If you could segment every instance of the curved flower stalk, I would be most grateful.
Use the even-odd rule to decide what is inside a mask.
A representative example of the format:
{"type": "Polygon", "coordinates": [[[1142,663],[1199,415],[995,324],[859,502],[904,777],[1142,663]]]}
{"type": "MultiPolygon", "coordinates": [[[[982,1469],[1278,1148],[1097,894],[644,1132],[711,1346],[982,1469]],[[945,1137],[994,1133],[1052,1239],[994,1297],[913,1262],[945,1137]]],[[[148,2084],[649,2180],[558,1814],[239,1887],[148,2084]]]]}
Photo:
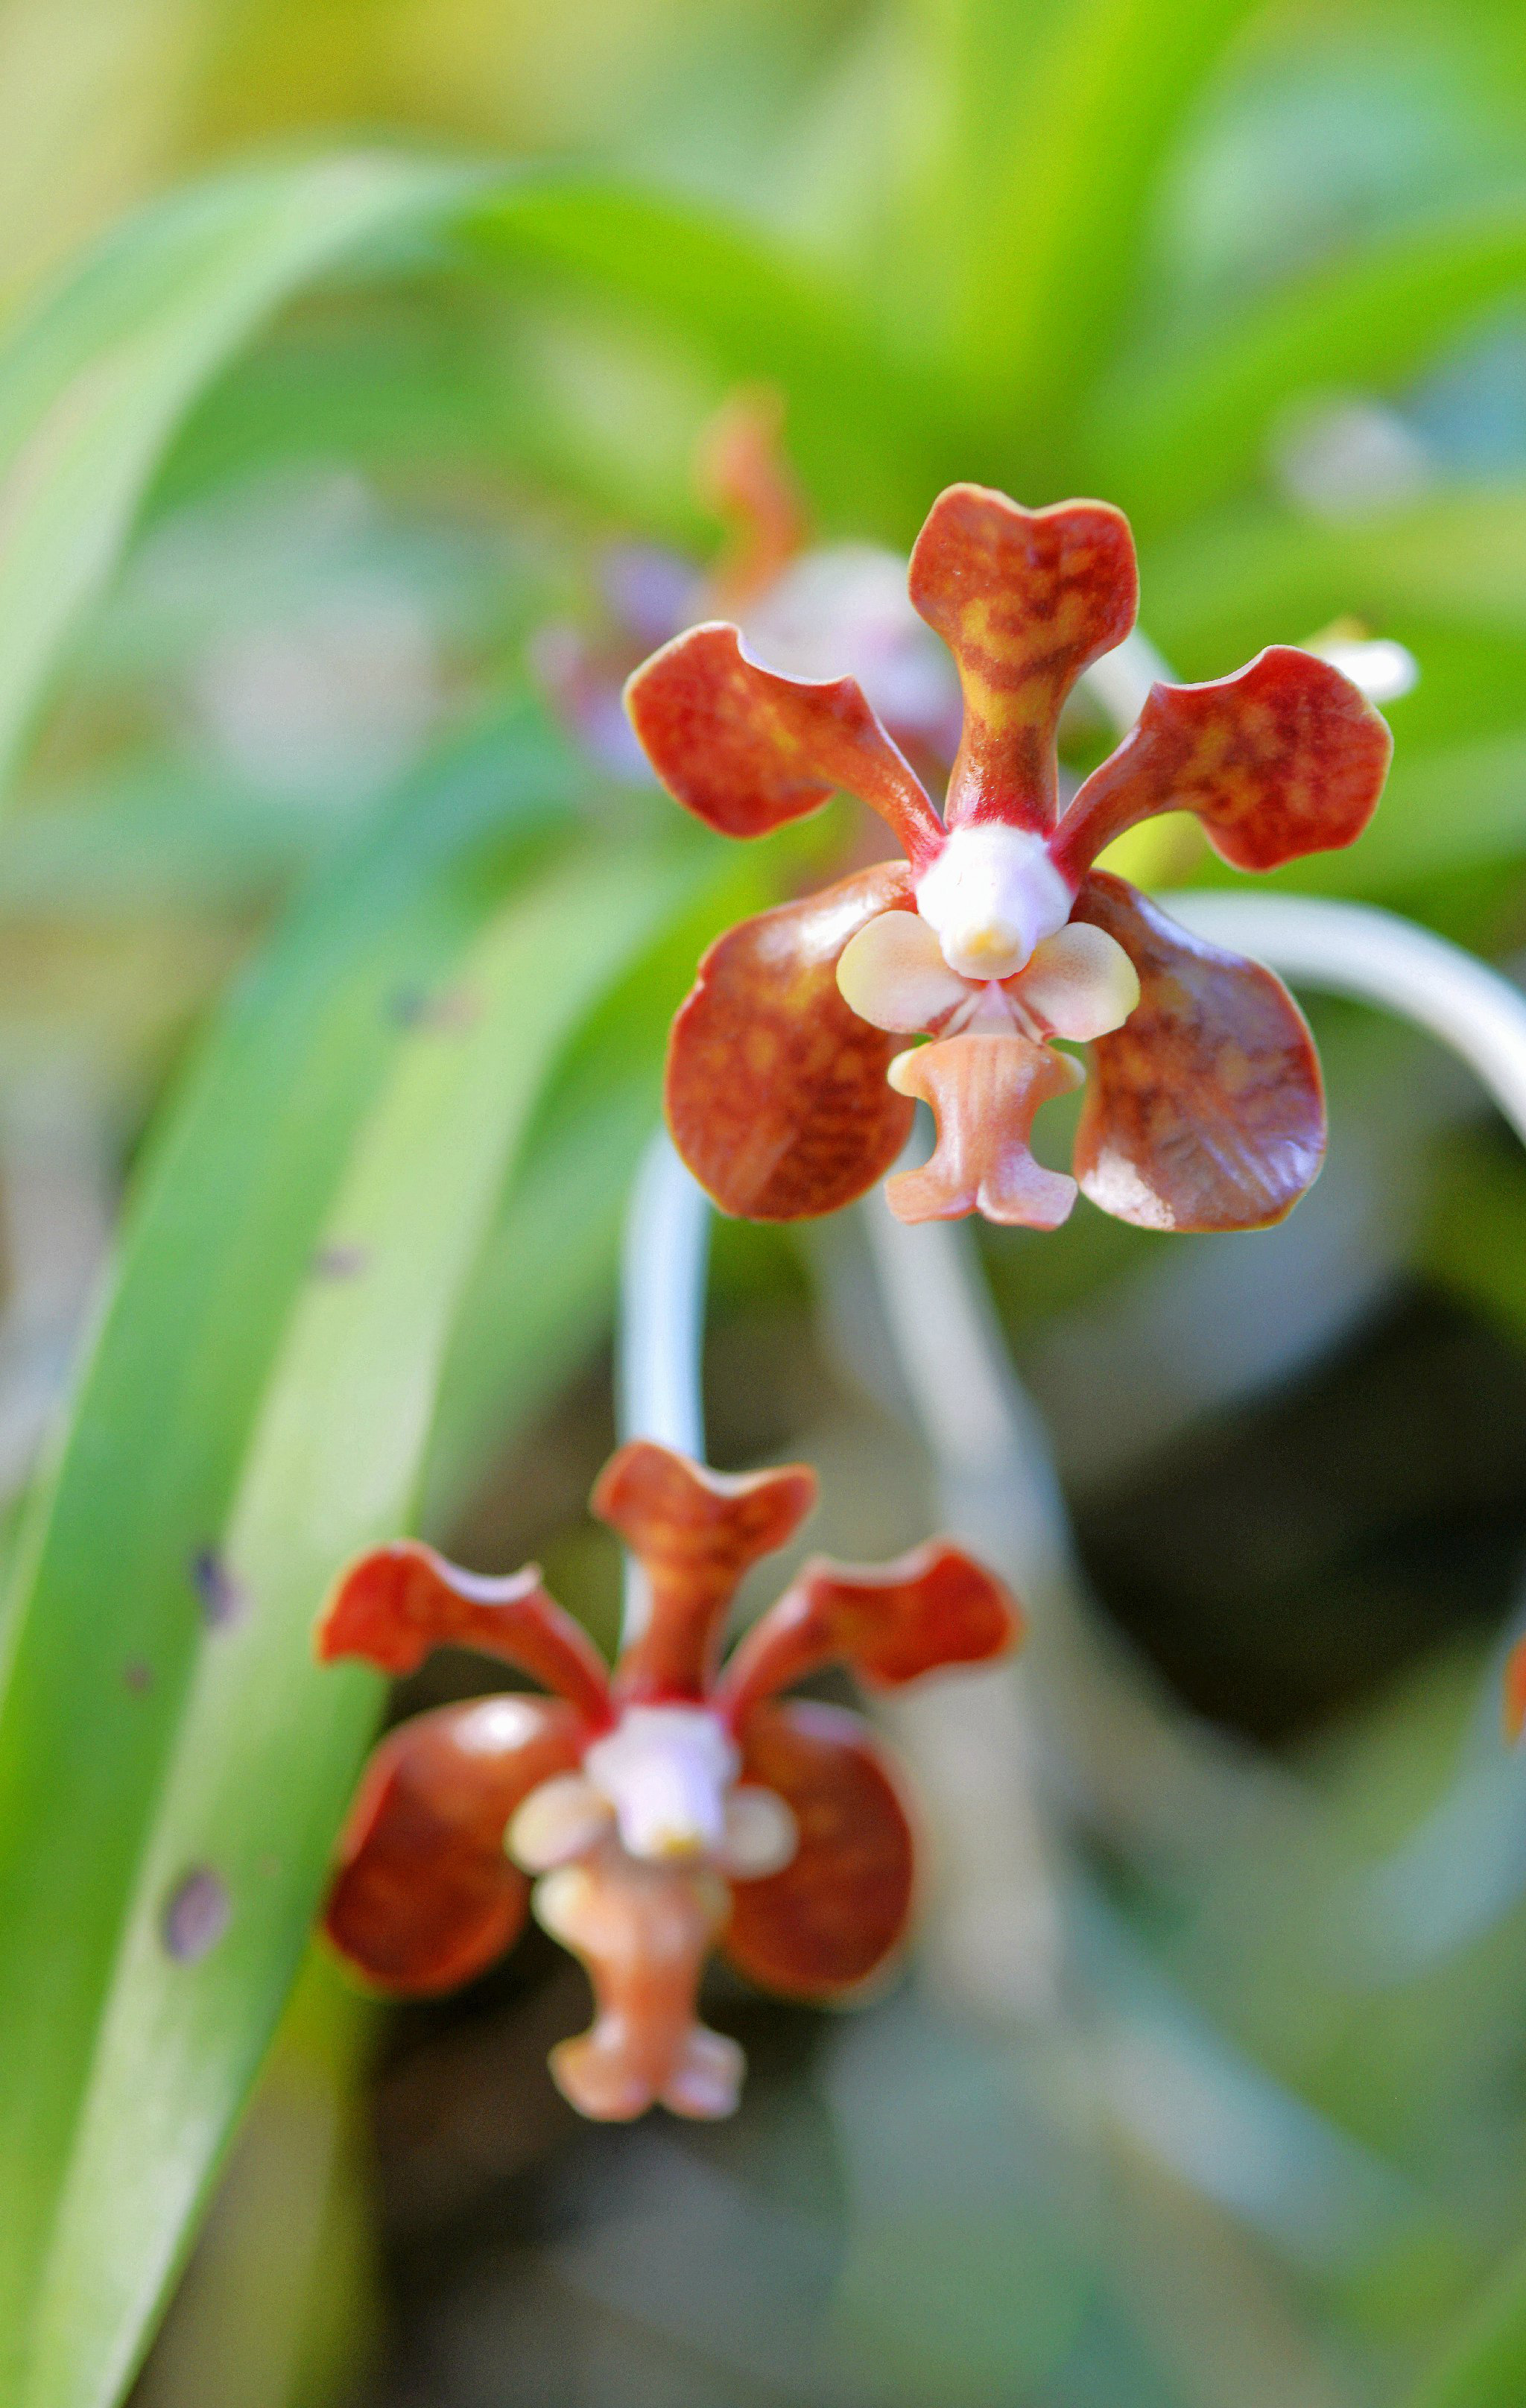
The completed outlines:
{"type": "Polygon", "coordinates": [[[1093,867],[1115,838],[1166,810],[1193,812],[1223,859],[1256,871],[1355,840],[1376,808],[1391,748],[1387,725],[1348,677],[1302,650],[1272,646],[1237,675],[1192,687],[1154,683],[1132,732],[1060,810],[1056,737],[1060,710],[1080,675],[1130,637],[1138,600],[1132,538],[1119,511],[1089,501],[1029,512],[994,491],[957,484],[936,502],[911,557],[910,601],[953,652],[964,695],[964,724],[943,813],[852,678],[812,683],[761,666],[735,624],[703,624],[663,647],[629,681],[626,707],[648,756],[675,798],[721,833],[756,838],[847,789],[886,819],[905,854],[733,928],[713,946],[674,1026],[668,1072],[669,1121],[683,1158],[723,1210],[761,1220],[813,1217],[854,1200],[888,1170],[910,1132],[914,1096],[932,1105],[940,1136],[930,1163],[889,1182],[891,1210],[907,1221],[966,1215],[1047,1228],[1065,1219],[1079,1185],[1106,1211],[1152,1229],[1229,1230],[1279,1221],[1317,1174],[1325,1141],[1322,1086],[1308,1028],[1275,976],[1181,929],[1130,884],[1093,867]],[[1029,1143],[1035,1111],[1084,1077],[1055,1039],[1090,1042],[1093,1076],[1081,1111],[1073,1181],[1038,1165],[1029,1143]]]}
{"type": "Polygon", "coordinates": [[[904,556],[869,542],[813,543],[806,507],[784,452],[782,398],[769,388],[748,387],[732,395],[702,435],[695,466],[698,496],[722,527],[722,548],[706,571],[674,552],[654,545],[614,545],[602,558],[600,576],[606,623],[597,637],[567,624],[542,628],[534,648],[537,666],[565,721],[601,765],[626,778],[651,774],[621,704],[624,681],[648,652],[686,626],[720,615],[739,623],[752,653],[789,676],[817,678],[846,671],[856,678],[900,744],[931,770],[946,771],[959,736],[958,692],[951,663],[907,600],[904,556]]]}
{"type": "Polygon", "coordinates": [[[593,2118],[629,2119],[655,2103],[701,2118],[732,2112],[744,2067],[739,2048],[697,2020],[698,1981],[713,1945],[759,1985],[803,2000],[849,1998],[883,1970],[905,1934],[913,1900],[915,1843],[894,1772],[859,1716],[777,1694],[828,1663],[843,1664],[869,1688],[896,1688],[943,1666],[985,1660],[1015,1641],[1018,1610],[989,1572],[946,1541],[872,1569],[813,1559],[722,1663],[721,1627],[738,1583],[752,1562],[784,1545],[813,1504],[815,1477],[805,1466],[732,1477],[710,1472],[669,1448],[638,1439],[614,1455],[594,1489],[593,1510],[620,1533],[642,1569],[642,1607],[612,1675],[583,1629],[543,1591],[536,1567],[503,1580],[472,1576],[414,1541],[376,1550],[342,1576],[318,1627],[320,1658],[360,1656],[394,1675],[414,1670],[438,1644],[469,1645],[508,1661],[543,1684],[550,1696],[497,1695],[424,1713],[383,1739],[366,1771],[344,1835],[324,1919],[329,1938],[368,1983],[403,1995],[443,1991],[471,1978],[513,1942],[528,1911],[586,1967],[597,2001],[593,2027],[552,2053],[552,2074],[573,2106],[593,2118]]]}

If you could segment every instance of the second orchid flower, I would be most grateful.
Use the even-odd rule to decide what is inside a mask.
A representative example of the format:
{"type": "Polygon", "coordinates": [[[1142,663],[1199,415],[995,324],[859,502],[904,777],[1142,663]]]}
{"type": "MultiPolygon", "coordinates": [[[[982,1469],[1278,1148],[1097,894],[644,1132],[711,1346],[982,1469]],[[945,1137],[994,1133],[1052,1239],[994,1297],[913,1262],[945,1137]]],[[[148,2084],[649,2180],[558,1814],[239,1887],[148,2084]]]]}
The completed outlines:
{"type": "Polygon", "coordinates": [[[728,624],[696,626],[663,648],[629,681],[626,707],[653,766],[679,801],[722,833],[757,838],[846,789],[886,819],[906,853],[732,928],[711,948],[674,1028],[668,1071],[669,1121],[684,1159],[723,1210],[756,1220],[826,1214],[861,1195],[890,1168],[909,1136],[915,1096],[933,1107],[939,1138],[931,1161],[889,1182],[887,1201],[905,1221],[963,1214],[1049,1229],[1065,1219],[1079,1186],[1105,1211],[1150,1229],[1232,1230],[1281,1220],[1318,1173],[1326,1133],[1318,1063],[1302,1014],[1271,971],[1193,938],[1127,882],[1092,866],[1114,838],[1165,810],[1193,812],[1225,861],[1256,871],[1355,840],[1375,809],[1392,748],[1386,724],[1347,676],[1306,651],[1274,645],[1236,675],[1196,686],[1155,685],[1130,736],[1060,810],[1056,738],[1062,704],[1082,673],[1130,634],[1138,604],[1133,540],[1121,512],[1090,501],[1029,512],[991,490],[957,484],[936,502],[911,557],[910,599],[955,656],[964,695],[964,729],[942,813],[851,678],[808,683],[761,667],[728,624]],[[1093,1061],[1070,1179],[1037,1163],[1029,1141],[1035,1111],[1085,1076],[1054,1039],[1089,1042],[1093,1061]]]}

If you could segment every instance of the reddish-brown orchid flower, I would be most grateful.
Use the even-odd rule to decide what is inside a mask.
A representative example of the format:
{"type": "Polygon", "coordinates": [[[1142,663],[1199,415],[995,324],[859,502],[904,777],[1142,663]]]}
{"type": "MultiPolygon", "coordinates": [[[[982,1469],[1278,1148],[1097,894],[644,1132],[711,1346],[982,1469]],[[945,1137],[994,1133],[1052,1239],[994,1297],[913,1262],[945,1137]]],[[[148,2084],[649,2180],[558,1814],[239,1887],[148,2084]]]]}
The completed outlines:
{"type": "Polygon", "coordinates": [[[756,838],[848,790],[885,818],[906,854],[735,927],[713,946],[674,1026],[668,1070],[668,1115],[678,1150],[714,1199],[731,1213],[779,1221],[829,1212],[861,1194],[890,1167],[911,1130],[913,1096],[933,1106],[939,1140],[930,1162],[890,1182],[888,1202],[907,1221],[965,1214],[1052,1228],[1070,1211],[1076,1182],[1040,1167],[1029,1149],[1033,1112],[1085,1074],[1051,1039],[1088,1040],[1094,1068],[1075,1140],[1075,1178],[1097,1205],[1153,1229],[1221,1230],[1263,1226],[1283,1217],[1318,1171],[1325,1120],[1317,1061],[1303,1016],[1270,971],[1189,936],[1124,881],[1092,867],[1101,851],[1130,827],[1168,810],[1194,812],[1222,857],[1258,871],[1355,839],[1375,810],[1391,752],[1388,727],[1348,677],[1300,649],[1274,646],[1236,675],[1196,686],[1155,685],[1130,737],[1060,810],[1055,738],[1062,703],[1083,671],[1125,638],[1136,617],[1136,566],[1128,522],[1111,506],[1087,501],[1030,511],[982,487],[956,485],[936,501],[911,557],[911,602],[954,653],[964,693],[964,727],[942,814],[852,678],[811,683],[760,666],[732,624],[705,624],[668,643],[630,680],[626,706],[648,757],[676,798],[720,832],[756,838]],[[919,1033],[934,1041],[899,1054],[893,1040],[919,1033]]]}
{"type": "Polygon", "coordinates": [[[317,1628],[320,1659],[358,1656],[398,1675],[443,1643],[477,1647],[531,1674],[551,1696],[498,1695],[423,1713],[382,1741],[364,1777],[343,1837],[324,1921],[330,1939],[368,1983],[399,1994],[435,1993],[468,1980],[513,1942],[527,1909],[586,1966],[596,1999],[593,2028],[553,2052],[553,2075],[572,2104],[594,2118],[628,2119],[658,2101],[687,2116],[723,2115],[735,2107],[743,2064],[736,2044],[697,2021],[698,1983],[713,1945],[761,1986],[801,2000],[840,2000],[882,1970],[905,1933],[912,1902],[914,1842],[896,1779],[861,1718],[818,1703],[778,1701],[778,1691],[831,1662],[846,1666],[870,1688],[897,1686],[940,1667],[993,1657],[1016,1639],[1018,1611],[994,1578],[950,1542],[935,1542],[873,1569],[813,1559],[722,1664],[721,1627],[738,1583],[752,1562],[784,1545],[813,1504],[815,1479],[807,1468],[723,1477],[650,1441],[633,1441],[613,1456],[594,1490],[593,1509],[625,1539],[642,1571],[646,1612],[611,1675],[587,1635],[542,1589],[536,1567],[502,1580],[472,1576],[414,1541],[378,1549],[342,1575],[317,1628]]]}

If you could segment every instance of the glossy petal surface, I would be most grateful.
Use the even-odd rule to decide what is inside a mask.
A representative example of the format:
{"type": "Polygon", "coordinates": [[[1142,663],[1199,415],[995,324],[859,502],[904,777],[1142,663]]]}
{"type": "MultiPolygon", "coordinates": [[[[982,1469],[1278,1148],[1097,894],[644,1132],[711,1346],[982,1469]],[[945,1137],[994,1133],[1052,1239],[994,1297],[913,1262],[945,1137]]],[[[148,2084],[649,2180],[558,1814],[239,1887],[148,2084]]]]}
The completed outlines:
{"type": "Polygon", "coordinates": [[[621,1448],[606,1466],[593,1492],[592,1510],[619,1533],[643,1570],[651,1597],[645,1627],[623,1650],[614,1682],[620,1700],[699,1698],[709,1684],[726,1607],[750,1564],[785,1544],[815,1502],[816,1475],[805,1465],[741,1475],[717,1474],[655,1442],[637,1440],[621,1448]]]}
{"type": "Polygon", "coordinates": [[[520,1802],[540,1784],[576,1766],[584,1728],[571,1708],[555,1701],[505,1695],[446,1707],[406,1723],[382,1742],[371,1758],[340,1843],[339,1865],[324,1916],[328,1937],[367,1983],[404,1995],[448,1990],[473,1977],[511,1943],[524,1924],[530,1885],[503,1852],[503,1832],[520,1802]]]}
{"type": "Polygon", "coordinates": [[[1104,928],[1129,951],[1141,978],[1141,1001],[1124,1027],[1097,1040],[1075,1149],[1074,1168],[1083,1189],[1103,1211],[1145,1228],[1220,1232],[1268,1226],[1282,1219],[1318,1173],[1326,1137],[1322,1084],[1313,1039],[1293,1000],[1271,971],[1191,936],[1123,881],[1094,872],[1081,889],[1076,916],[1104,928]]]}
{"type": "Polygon", "coordinates": [[[831,1212],[867,1191],[893,1163],[911,1129],[912,1107],[885,1083],[895,1043],[854,1013],[837,988],[837,963],[848,940],[870,920],[910,898],[910,875],[900,864],[885,864],[855,875],[815,895],[765,912],[727,932],[709,951],[672,1029],[667,1073],[667,1116],[678,1151],[721,1209],[742,1217],[785,1221],[831,1212]]]}
{"type": "Polygon", "coordinates": [[[1195,686],[1155,685],[1133,732],[1082,786],[1056,835],[1055,858],[1067,876],[1076,880],[1113,838],[1144,820],[1173,809],[1196,814],[1221,857],[1243,870],[1264,871],[1311,853],[1349,845],[1366,827],[1380,796],[1392,750],[1387,724],[1350,680],[1326,662],[1290,646],[1271,647],[1237,675],[1195,686]]]}
{"type": "Polygon", "coordinates": [[[655,654],[628,681],[626,703],[638,737],[660,780],[682,804],[713,827],[732,837],[756,837],[816,809],[840,787],[881,812],[915,863],[931,856],[941,825],[925,791],[850,677],[813,683],[779,675],[745,658],[735,626],[713,623],[685,631],[655,654]]]}
{"type": "Polygon", "coordinates": [[[948,644],[958,666],[965,703],[964,729],[944,810],[950,826],[986,817],[1044,833],[1053,825],[1056,810],[1055,734],[1063,699],[1086,666],[1119,643],[1133,625],[1139,597],[1134,552],[1127,520],[1108,504],[1077,501],[1030,512],[990,489],[957,483],[938,497],[911,555],[910,590],[914,608],[948,644]]]}
{"type": "Polygon", "coordinates": [[[447,1643],[475,1648],[511,1664],[575,1705],[593,1726],[608,1719],[608,1670],[588,1635],[542,1588],[537,1566],[503,1578],[469,1573],[419,1541],[398,1541],[363,1556],[341,1576],[316,1627],[315,1646],[320,1662],[356,1656],[396,1676],[415,1670],[434,1648],[447,1643]]]}
{"type": "Polygon", "coordinates": [[[842,1662],[870,1686],[892,1688],[942,1667],[988,1659],[1012,1646],[1020,1630],[1016,1603],[990,1573],[950,1541],[932,1541],[885,1566],[842,1565],[821,1557],[809,1562],[792,1586],[746,1633],[728,1664],[714,1702],[741,1728],[759,1700],[830,1662],[842,1662]]]}
{"type": "Polygon", "coordinates": [[[738,1969],[764,1988],[799,1999],[827,1999],[857,1988],[881,1969],[904,1936],[914,1895],[914,1842],[907,1814],[872,1735],[858,1716],[814,1703],[760,1707],[751,1717],[745,1736],[743,1778],[783,1796],[795,1816],[800,1841],[791,1863],[771,1876],[737,1884],[722,1946],[738,1969]]]}
{"type": "Polygon", "coordinates": [[[993,1222],[1049,1229],[1060,1225],[1073,1208],[1075,1182],[1039,1164],[1031,1154],[1029,1133],[1040,1104],[1074,1087],[1082,1074],[1075,1060],[1018,1035],[966,1034],[937,1040],[898,1057],[894,1073],[902,1092],[926,1099],[935,1113],[938,1136],[934,1154],[924,1167],[896,1175],[885,1186],[886,1202],[898,1218],[907,1222],[960,1217],[977,1210],[993,1222]]]}

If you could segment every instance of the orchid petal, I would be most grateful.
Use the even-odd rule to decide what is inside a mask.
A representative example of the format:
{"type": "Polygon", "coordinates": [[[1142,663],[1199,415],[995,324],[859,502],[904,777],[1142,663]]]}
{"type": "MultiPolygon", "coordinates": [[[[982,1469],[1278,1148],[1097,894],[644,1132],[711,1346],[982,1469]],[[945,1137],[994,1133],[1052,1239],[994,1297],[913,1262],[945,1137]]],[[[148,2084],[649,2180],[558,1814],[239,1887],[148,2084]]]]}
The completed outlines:
{"type": "Polygon", "coordinates": [[[639,1439],[621,1448],[606,1466],[593,1492],[592,1511],[620,1534],[645,1573],[651,1605],[643,1627],[626,1645],[615,1671],[619,1699],[678,1701],[701,1698],[710,1682],[724,1611],[751,1563],[783,1546],[815,1503],[816,1477],[805,1465],[741,1475],[716,1473],[663,1446],[639,1439]]]}
{"type": "Polygon", "coordinates": [[[1392,751],[1386,722],[1349,678],[1325,661],[1291,646],[1273,646],[1235,675],[1192,686],[1154,685],[1136,725],[1125,742],[1087,779],[1064,815],[1051,848],[1056,863],[1073,883],[1115,838],[1144,820],[1172,810],[1195,813],[1220,856],[1238,868],[1262,872],[1314,852],[1348,846],[1364,831],[1381,793],[1392,751]]]}
{"type": "Polygon", "coordinates": [[[667,1075],[667,1111],[675,1144],[691,1171],[724,1211],[760,1220],[792,1220],[831,1212],[869,1190],[892,1164],[910,1132],[913,1112],[885,1083],[893,1045],[850,1010],[837,987],[836,966],[848,941],[865,923],[909,898],[910,876],[901,864],[884,864],[743,923],[719,939],[700,963],[698,981],[673,1025],[667,1075]]]}
{"type": "Polygon", "coordinates": [[[731,394],[706,429],[699,447],[696,481],[700,500],[724,524],[727,541],[707,580],[713,607],[736,614],[770,587],[806,541],[807,523],[804,502],[789,469],[782,439],[785,407],[782,394],[768,387],[748,387],[731,394]]]}
{"type": "Polygon", "coordinates": [[[512,1861],[528,1873],[539,1874],[588,1852],[614,1828],[614,1809],[583,1771],[563,1773],[540,1784],[520,1805],[509,1824],[504,1845],[512,1861]]]}
{"type": "Polygon", "coordinates": [[[588,2031],[557,2046],[549,2058],[554,2078],[573,2107],[595,2120],[630,2120],[658,2100],[681,2114],[710,2118],[733,2112],[744,2067],[740,2048],[697,2023],[696,2003],[704,1960],[726,1914],[726,1892],[706,1871],[637,1863],[612,1842],[546,1876],[537,1886],[533,1902],[537,1920],[583,1964],[594,1990],[597,2018],[588,2031]]]}
{"type": "Polygon", "coordinates": [[[938,1125],[937,1147],[928,1164],[889,1180],[885,1194],[890,1209],[902,1221],[955,1218],[978,1211],[993,1222],[1049,1229],[1060,1226],[1073,1206],[1075,1182],[1035,1162],[1029,1142],[1031,1122],[1041,1103],[1075,1086],[1084,1074],[1073,1058],[1014,1035],[963,1034],[898,1055],[890,1074],[901,1092],[920,1097],[932,1106],[938,1125]]]}
{"type": "Polygon", "coordinates": [[[936,933],[917,912],[892,910],[880,915],[859,929],[844,949],[837,966],[837,985],[851,1010],[878,1028],[901,1034],[927,1030],[971,999],[970,982],[947,968],[936,933]]]}
{"type": "Polygon", "coordinates": [[[504,1695],[439,1709],[410,1721],[383,1740],[371,1757],[341,1840],[338,1867],[324,1919],[329,1940],[370,1985],[401,1994],[427,1994],[453,1988],[481,1971],[512,1942],[524,1924],[530,1886],[504,1853],[504,1831],[520,1802],[544,1782],[575,1767],[584,1733],[578,1715],[564,1702],[504,1695]]]}
{"type": "Polygon", "coordinates": [[[816,1557],[743,1637],[727,1666],[713,1702],[741,1729],[759,1700],[832,1662],[842,1662],[871,1687],[897,1687],[941,1667],[986,1659],[1009,1649],[1021,1631],[1020,1610],[999,1582],[963,1550],[945,1541],[930,1542],[885,1565],[858,1567],[816,1557]]]}
{"type": "Polygon", "coordinates": [[[320,1662],[357,1656],[396,1676],[412,1672],[436,1647],[448,1644],[471,1647],[511,1664],[569,1701],[596,1727],[609,1720],[608,1670],[586,1631],[542,1589],[538,1566],[503,1578],[470,1573],[419,1541],[400,1541],[371,1551],[342,1573],[316,1626],[315,1647],[320,1662]]]}
{"type": "Polygon", "coordinates": [[[1137,606],[1137,569],[1128,521],[1109,504],[1077,501],[1029,512],[996,491],[957,483],[936,500],[912,553],[909,592],[917,610],[949,646],[957,665],[966,705],[963,734],[949,787],[945,817],[950,827],[979,818],[1046,833],[1055,823],[1057,792],[1056,733],[1064,698],[1086,667],[1121,642],[1133,625],[1137,606]]]}
{"type": "Polygon", "coordinates": [[[1008,983],[1008,990],[1051,1036],[1076,1041],[1091,1040],[1122,1025],[1140,1001],[1140,980],[1127,951],[1101,929],[1085,922],[1073,921],[1036,947],[1027,968],[1008,983]]]}
{"type": "Polygon", "coordinates": [[[942,838],[941,823],[920,781],[884,729],[852,677],[812,683],[779,675],[746,657],[734,625],[713,622],[687,630],[658,651],[629,679],[626,704],[638,737],[658,776],[679,802],[720,833],[754,838],[815,810],[839,787],[857,796],[884,817],[916,865],[930,858],[942,838]]]}
{"type": "Polygon", "coordinates": [[[1073,1162],[1082,1188],[1100,1208],[1136,1226],[1161,1230],[1219,1231],[1266,1226],[1282,1220],[1318,1173],[1325,1141],[1324,1096],[1314,1042],[1296,1005],[1273,972],[1187,932],[1124,881],[1094,871],[1082,887],[1076,915],[1105,929],[1128,949],[1141,979],[1141,1001],[1124,1027],[1098,1040],[1073,1162]]]}
{"type": "Polygon", "coordinates": [[[781,1871],[737,1885],[721,1945],[736,1968],[764,1989],[803,2000],[826,2000],[857,1988],[881,1970],[905,1934],[912,1904],[914,1865],[912,1829],[894,1780],[867,1725],[854,1713],[799,1700],[784,1707],[765,1706],[751,1715],[746,1734],[744,1776],[783,1799],[793,1813],[799,1836],[796,1853],[781,1871]]]}

